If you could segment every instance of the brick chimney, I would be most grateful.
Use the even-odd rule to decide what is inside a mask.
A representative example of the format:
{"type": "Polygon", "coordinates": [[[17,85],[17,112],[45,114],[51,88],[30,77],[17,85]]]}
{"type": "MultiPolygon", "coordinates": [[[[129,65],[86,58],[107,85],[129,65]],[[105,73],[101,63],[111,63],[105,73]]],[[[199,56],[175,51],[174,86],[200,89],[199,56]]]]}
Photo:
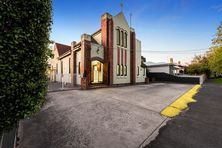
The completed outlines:
{"type": "Polygon", "coordinates": [[[181,61],[178,61],[178,65],[181,65],[181,61]]]}

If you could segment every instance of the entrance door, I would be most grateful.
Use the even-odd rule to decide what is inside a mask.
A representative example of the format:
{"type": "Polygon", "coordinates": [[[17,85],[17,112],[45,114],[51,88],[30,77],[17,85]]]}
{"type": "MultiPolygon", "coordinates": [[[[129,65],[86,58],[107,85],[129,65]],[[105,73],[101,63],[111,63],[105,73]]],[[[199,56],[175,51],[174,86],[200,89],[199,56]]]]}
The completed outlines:
{"type": "Polygon", "coordinates": [[[95,60],[91,62],[91,79],[92,81],[90,82],[95,83],[103,83],[103,64],[99,61],[95,60]]]}
{"type": "Polygon", "coordinates": [[[94,71],[93,77],[94,75],[93,81],[94,83],[98,83],[99,81],[99,73],[97,67],[97,65],[94,65],[93,68],[93,73],[94,71]]]}

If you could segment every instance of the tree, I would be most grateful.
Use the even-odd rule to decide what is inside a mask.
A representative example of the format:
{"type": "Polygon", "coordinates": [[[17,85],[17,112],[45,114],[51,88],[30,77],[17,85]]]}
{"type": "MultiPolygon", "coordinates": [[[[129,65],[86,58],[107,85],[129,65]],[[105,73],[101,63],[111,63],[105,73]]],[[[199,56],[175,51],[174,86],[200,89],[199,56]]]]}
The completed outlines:
{"type": "Polygon", "coordinates": [[[222,21],[217,29],[217,32],[215,37],[212,41],[212,48],[211,46],[209,53],[208,51],[208,56],[210,68],[212,71],[213,72],[218,74],[222,74],[222,21]]]}
{"type": "Polygon", "coordinates": [[[222,46],[218,47],[217,48],[216,46],[212,48],[210,53],[208,55],[210,68],[211,70],[212,71],[217,74],[222,74],[222,46]]]}
{"type": "Polygon", "coordinates": [[[209,78],[211,71],[210,73],[209,62],[207,56],[203,56],[200,55],[196,56],[195,56],[191,63],[186,69],[186,73],[191,74],[198,74],[196,75],[202,74],[206,74],[209,78]]]}
{"type": "Polygon", "coordinates": [[[0,133],[11,128],[20,120],[38,111],[44,103],[47,90],[47,78],[46,73],[47,65],[47,61],[49,53],[48,45],[50,41],[49,39],[49,35],[51,28],[51,0],[30,0],[26,1],[18,0],[10,1],[12,0],[0,0],[0,71],[0,133]]]}
{"type": "Polygon", "coordinates": [[[206,56],[195,56],[195,57],[192,62],[188,67],[186,70],[187,73],[192,74],[200,74],[204,73],[208,75],[208,77],[211,73],[220,74],[221,76],[222,72],[222,21],[217,29],[217,32],[214,39],[212,41],[212,46],[208,52],[207,50],[206,56]]]}

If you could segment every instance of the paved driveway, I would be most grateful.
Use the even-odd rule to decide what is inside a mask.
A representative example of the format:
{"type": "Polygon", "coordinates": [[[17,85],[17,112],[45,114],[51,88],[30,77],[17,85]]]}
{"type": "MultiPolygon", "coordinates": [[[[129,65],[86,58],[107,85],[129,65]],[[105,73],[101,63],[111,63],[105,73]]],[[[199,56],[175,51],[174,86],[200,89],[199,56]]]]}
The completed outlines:
{"type": "Polygon", "coordinates": [[[154,84],[127,86],[128,87],[109,88],[97,89],[84,91],[78,90],[67,91],[48,93],[49,98],[43,109],[37,114],[31,118],[24,120],[20,123],[19,134],[21,139],[19,148],[75,148],[73,147],[83,148],[87,147],[94,148],[122,148],[126,147],[133,148],[139,147],[143,141],[147,138],[166,121],[166,118],[160,115],[159,112],[168,105],[172,103],[176,98],[187,90],[193,86],[191,85],[159,83],[154,84]]]}
{"type": "Polygon", "coordinates": [[[178,116],[172,120],[168,122],[166,126],[160,129],[160,133],[155,140],[145,147],[147,148],[203,148],[222,148],[222,118],[221,114],[222,110],[222,92],[221,94],[222,89],[222,85],[217,85],[212,83],[212,80],[207,80],[202,86],[200,90],[193,98],[198,102],[189,105],[189,109],[178,116]]]}

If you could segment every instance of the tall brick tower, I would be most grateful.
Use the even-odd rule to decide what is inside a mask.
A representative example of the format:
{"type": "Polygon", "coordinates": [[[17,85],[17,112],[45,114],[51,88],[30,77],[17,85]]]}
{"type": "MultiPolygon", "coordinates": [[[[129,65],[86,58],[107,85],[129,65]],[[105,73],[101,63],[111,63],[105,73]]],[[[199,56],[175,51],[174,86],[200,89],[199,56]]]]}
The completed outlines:
{"type": "Polygon", "coordinates": [[[103,75],[103,79],[105,84],[112,85],[113,83],[113,21],[112,16],[108,13],[106,13],[102,15],[101,20],[101,28],[102,44],[104,48],[104,64],[103,75]]]}
{"type": "Polygon", "coordinates": [[[135,30],[133,28],[129,28],[131,29],[130,32],[130,44],[131,50],[130,48],[130,53],[131,59],[130,57],[131,61],[130,60],[131,64],[131,68],[130,66],[131,70],[130,69],[131,74],[130,79],[131,79],[131,83],[134,84],[136,83],[136,37],[135,30]]]}

